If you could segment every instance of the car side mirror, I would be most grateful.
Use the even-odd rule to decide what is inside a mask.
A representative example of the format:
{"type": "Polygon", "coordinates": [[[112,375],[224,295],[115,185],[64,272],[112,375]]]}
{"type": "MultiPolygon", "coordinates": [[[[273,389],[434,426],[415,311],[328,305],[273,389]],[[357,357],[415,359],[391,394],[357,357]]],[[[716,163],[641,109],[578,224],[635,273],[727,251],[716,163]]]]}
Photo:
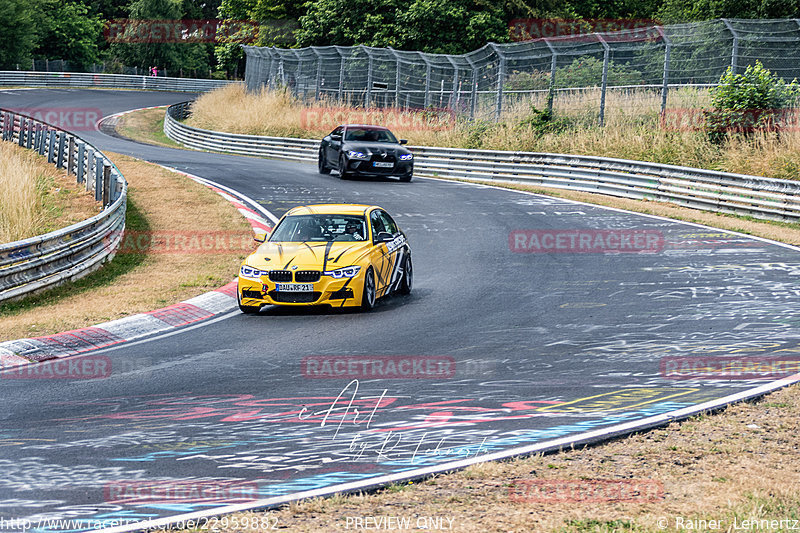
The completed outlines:
{"type": "Polygon", "coordinates": [[[267,230],[260,228],[255,228],[253,229],[254,235],[254,240],[257,242],[261,243],[265,242],[269,232],[267,230]]]}
{"type": "Polygon", "coordinates": [[[394,240],[394,236],[390,233],[386,232],[379,232],[375,240],[379,243],[392,242],[390,241],[394,240]]]}
{"type": "Polygon", "coordinates": [[[400,139],[399,142],[400,145],[404,145],[408,144],[408,140],[406,139],[400,139]]]}
{"type": "Polygon", "coordinates": [[[325,142],[330,142],[332,140],[330,135],[328,135],[323,138],[324,143],[325,142]]]}
{"type": "Polygon", "coordinates": [[[342,135],[335,134],[337,135],[331,135],[330,138],[333,141],[338,141],[336,142],[342,141],[342,135]]]}

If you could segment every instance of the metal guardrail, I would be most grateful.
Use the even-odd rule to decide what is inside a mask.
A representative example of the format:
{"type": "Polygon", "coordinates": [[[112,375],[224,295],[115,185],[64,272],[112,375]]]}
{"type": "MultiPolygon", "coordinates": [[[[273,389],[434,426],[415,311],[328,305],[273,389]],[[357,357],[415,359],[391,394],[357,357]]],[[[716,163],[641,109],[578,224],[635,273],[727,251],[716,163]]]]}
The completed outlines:
{"type": "MultiPolygon", "coordinates": [[[[668,202],[691,208],[779,221],[800,222],[800,181],[786,180],[637,161],[588,156],[525,152],[497,151],[413,146],[416,175],[453,178],[474,181],[515,182],[629,198],[668,202]]],[[[314,140],[232,134],[195,128],[181,123],[187,116],[191,102],[184,102],[168,107],[163,130],[169,138],[190,148],[298,161],[316,161],[320,141],[314,140]]]]}
{"type": "Polygon", "coordinates": [[[0,109],[0,129],[3,141],[12,142],[46,157],[48,162],[76,176],[77,183],[84,184],[87,191],[94,191],[96,199],[104,208],[100,213],[86,220],[56,231],[15,242],[0,245],[0,302],[13,299],[81,277],[95,270],[114,256],[122,239],[125,222],[127,190],[127,183],[115,165],[100,151],[80,137],[28,116],[0,109]]]}
{"type": "Polygon", "coordinates": [[[87,87],[117,89],[153,90],[168,91],[195,92],[207,91],[233,83],[243,83],[237,81],[183,78],[161,77],[113,74],[56,72],[16,71],[0,71],[0,86],[51,87],[87,87]]]}

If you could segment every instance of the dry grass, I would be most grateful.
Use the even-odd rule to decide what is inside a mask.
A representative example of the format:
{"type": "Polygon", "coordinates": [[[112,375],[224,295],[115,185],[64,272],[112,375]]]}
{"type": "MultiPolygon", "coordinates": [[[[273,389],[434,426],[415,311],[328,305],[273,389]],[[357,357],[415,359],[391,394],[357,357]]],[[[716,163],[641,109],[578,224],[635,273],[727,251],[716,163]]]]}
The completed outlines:
{"type": "MultiPolygon", "coordinates": [[[[73,286],[68,285],[34,298],[33,302],[4,305],[0,311],[0,340],[4,340],[56,333],[163,307],[214,289],[233,280],[244,252],[215,253],[162,253],[118,254],[112,263],[73,286]],[[103,271],[114,270],[115,262],[130,262],[132,256],[137,260],[110,279],[106,279],[103,271]]],[[[184,177],[165,170],[158,166],[121,155],[109,154],[129,182],[129,228],[132,214],[141,213],[135,223],[136,229],[155,235],[177,232],[207,232],[220,231],[243,236],[246,243],[252,234],[249,226],[234,207],[211,190],[184,177]]]]}
{"type": "Polygon", "coordinates": [[[163,132],[165,110],[167,106],[163,106],[157,108],[140,110],[122,115],[117,120],[115,128],[118,133],[125,137],[139,142],[159,145],[174,148],[182,148],[182,146],[168,138],[163,132]]]}
{"type": "MultiPolygon", "coordinates": [[[[606,128],[596,126],[600,92],[590,90],[573,93],[559,93],[555,106],[557,120],[554,132],[542,133],[531,121],[531,104],[544,108],[543,96],[520,98],[508,108],[499,124],[489,120],[451,120],[443,129],[439,114],[428,125],[420,124],[418,113],[405,114],[411,127],[404,127],[398,117],[402,112],[374,110],[375,123],[400,124],[393,129],[398,136],[409,139],[409,144],[504,150],[516,150],[593,155],[659,162],[797,180],[800,169],[800,131],[788,131],[779,136],[772,134],[758,134],[750,138],[735,138],[720,147],[710,143],[703,132],[686,127],[661,128],[658,114],[660,99],[657,91],[609,92],[607,99],[606,128]]],[[[284,91],[264,91],[259,94],[247,94],[242,86],[228,86],[205,94],[195,103],[188,123],[197,127],[244,134],[319,138],[332,130],[332,122],[318,120],[300,102],[284,91]]],[[[708,92],[691,89],[679,89],[670,91],[669,106],[673,117],[687,110],[696,110],[707,104],[708,92]]],[[[329,116],[335,116],[333,104],[320,103],[329,108],[329,116]]],[[[354,117],[358,117],[359,110],[353,108],[354,117]]]]}
{"type": "Polygon", "coordinates": [[[57,229],[85,219],[97,213],[99,209],[92,196],[76,184],[75,178],[47,163],[45,159],[31,151],[10,143],[0,143],[0,242],[12,242],[57,229]]]}
{"type": "MultiPolygon", "coordinates": [[[[632,531],[645,533],[685,531],[691,529],[703,531],[731,531],[734,523],[750,519],[800,519],[800,437],[795,429],[800,410],[800,387],[794,386],[772,394],[757,403],[736,404],[718,415],[701,416],[642,434],[633,435],[595,447],[496,463],[483,463],[450,475],[437,476],[424,482],[395,485],[373,494],[361,494],[303,501],[270,512],[271,523],[292,532],[323,532],[353,530],[353,517],[409,517],[414,525],[421,516],[452,519],[451,532],[617,532],[632,531]],[[534,479],[554,480],[642,480],[663,486],[663,497],[644,502],[560,502],[512,501],[509,494],[514,482],[534,479]],[[687,527],[688,520],[718,520],[722,527],[687,527]]],[[[241,513],[230,517],[256,519],[265,513],[241,513]]],[[[219,527],[224,532],[249,529],[219,527]]],[[[788,527],[759,530],[788,531],[788,527]]]]}

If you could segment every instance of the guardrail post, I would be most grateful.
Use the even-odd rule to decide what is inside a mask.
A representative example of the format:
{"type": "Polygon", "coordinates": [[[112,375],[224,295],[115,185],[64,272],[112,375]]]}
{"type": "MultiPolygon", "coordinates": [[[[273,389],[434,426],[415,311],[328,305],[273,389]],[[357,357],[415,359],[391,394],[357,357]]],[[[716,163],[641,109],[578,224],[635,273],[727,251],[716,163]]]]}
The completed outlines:
{"type": "Polygon", "coordinates": [[[35,120],[30,120],[28,126],[26,140],[25,149],[31,149],[33,144],[34,134],[39,124],[34,121],[35,120]]]}
{"type": "Polygon", "coordinates": [[[601,84],[601,94],[600,109],[599,124],[602,128],[604,125],[605,103],[606,97],[607,81],[608,67],[610,56],[610,47],[600,34],[596,34],[604,49],[604,57],[601,84]]]}
{"type": "Polygon", "coordinates": [[[74,136],[70,136],[69,139],[67,154],[67,173],[69,174],[76,173],[73,170],[75,162],[75,153],[74,155],[75,147],[75,140],[74,136]]]}
{"type": "Polygon", "coordinates": [[[47,155],[48,159],[48,163],[54,163],[55,159],[55,144],[56,130],[49,130],[48,148],[47,155]]]}
{"type": "Polygon", "coordinates": [[[84,182],[85,166],[84,158],[85,154],[85,143],[79,142],[77,146],[77,162],[76,173],[77,183],[80,184],[84,182]]]}
{"type": "Polygon", "coordinates": [[[95,154],[95,200],[99,202],[103,197],[103,158],[99,155],[95,154]]]}
{"type": "Polygon", "coordinates": [[[724,23],[726,27],[731,33],[733,37],[733,40],[731,56],[731,69],[733,74],[736,74],[737,70],[738,57],[739,39],[739,34],[733,27],[727,18],[719,19],[724,23]]]}
{"type": "Polygon", "coordinates": [[[25,132],[27,123],[27,119],[21,116],[19,118],[19,127],[18,144],[20,147],[24,147],[25,141],[25,132]]]}
{"type": "Polygon", "coordinates": [[[59,139],[57,156],[56,165],[57,168],[63,168],[62,165],[64,162],[65,140],[66,134],[62,130],[59,134],[59,139]]]}
{"type": "Polygon", "coordinates": [[[102,180],[102,202],[103,208],[107,207],[110,203],[111,189],[111,166],[105,163],[103,167],[102,180]]]}
{"type": "Polygon", "coordinates": [[[94,180],[91,178],[93,165],[92,164],[95,160],[94,156],[95,152],[91,147],[87,151],[86,162],[85,189],[87,192],[91,190],[92,184],[94,180]]]}
{"type": "Polygon", "coordinates": [[[10,113],[5,113],[4,116],[2,132],[2,137],[3,141],[8,141],[9,123],[12,122],[12,121],[10,113]]]}

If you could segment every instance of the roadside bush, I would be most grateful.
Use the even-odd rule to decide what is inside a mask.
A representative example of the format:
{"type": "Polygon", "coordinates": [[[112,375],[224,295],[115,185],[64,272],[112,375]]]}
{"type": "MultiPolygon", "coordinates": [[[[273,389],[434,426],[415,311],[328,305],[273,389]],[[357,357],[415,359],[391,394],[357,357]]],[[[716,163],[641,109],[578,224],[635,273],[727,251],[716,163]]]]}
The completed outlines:
{"type": "Polygon", "coordinates": [[[765,68],[759,61],[755,65],[749,65],[743,74],[734,74],[730,66],[721,77],[718,86],[711,89],[711,97],[712,109],[704,111],[706,132],[710,141],[716,143],[722,142],[728,135],[736,133],[747,136],[756,131],[772,131],[779,132],[793,123],[792,119],[800,97],[800,86],[796,79],[789,84],[765,68]]]}

